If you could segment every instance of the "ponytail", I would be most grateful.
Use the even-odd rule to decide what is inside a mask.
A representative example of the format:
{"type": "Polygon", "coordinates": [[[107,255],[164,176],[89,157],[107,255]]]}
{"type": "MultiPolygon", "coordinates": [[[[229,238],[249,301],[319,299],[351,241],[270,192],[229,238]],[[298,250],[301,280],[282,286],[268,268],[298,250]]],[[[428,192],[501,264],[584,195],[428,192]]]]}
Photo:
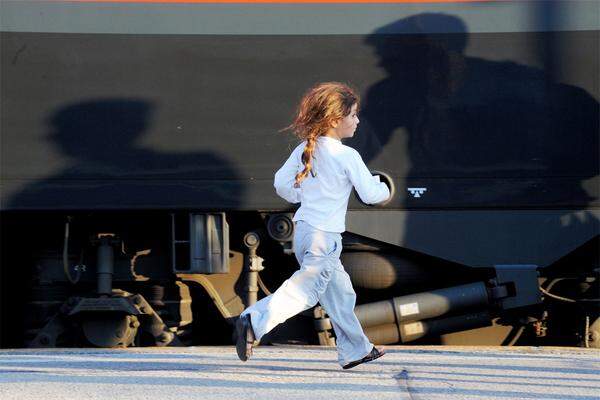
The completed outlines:
{"type": "Polygon", "coordinates": [[[304,165],[304,170],[298,173],[295,178],[295,182],[294,187],[298,188],[303,179],[307,176],[309,171],[313,177],[316,176],[313,170],[312,159],[313,161],[313,155],[316,145],[316,141],[317,137],[313,135],[306,138],[307,143],[302,154],[302,161],[304,165]]]}

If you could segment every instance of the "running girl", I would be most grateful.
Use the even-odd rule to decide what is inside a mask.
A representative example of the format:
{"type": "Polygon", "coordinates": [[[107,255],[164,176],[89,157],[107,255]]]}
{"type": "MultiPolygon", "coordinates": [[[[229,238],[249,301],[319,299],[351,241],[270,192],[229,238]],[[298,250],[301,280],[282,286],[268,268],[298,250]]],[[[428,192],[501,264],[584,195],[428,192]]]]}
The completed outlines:
{"type": "Polygon", "coordinates": [[[236,324],[237,340],[236,347],[239,358],[244,362],[251,356],[253,344],[280,323],[297,314],[320,303],[329,316],[335,332],[339,363],[345,369],[376,359],[384,354],[383,349],[374,347],[365,335],[354,311],[356,296],[349,277],[339,259],[342,250],[341,233],[345,231],[345,217],[350,194],[353,186],[364,203],[372,204],[386,201],[390,195],[387,185],[371,174],[357,151],[343,144],[340,140],[353,136],[359,121],[357,114],[359,98],[351,88],[344,84],[336,82],[320,83],[308,91],[301,100],[295,119],[290,127],[302,141],[275,175],[274,184],[277,194],[289,202],[301,204],[294,216],[295,226],[293,246],[300,268],[272,294],[262,299],[242,312],[236,324]]]}

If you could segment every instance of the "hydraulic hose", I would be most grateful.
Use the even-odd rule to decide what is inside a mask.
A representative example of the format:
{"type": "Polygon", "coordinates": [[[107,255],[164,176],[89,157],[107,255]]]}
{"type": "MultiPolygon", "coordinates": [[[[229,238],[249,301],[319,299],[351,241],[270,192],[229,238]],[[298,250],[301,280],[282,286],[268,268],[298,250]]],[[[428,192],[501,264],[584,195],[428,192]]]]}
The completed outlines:
{"type": "Polygon", "coordinates": [[[63,249],[63,266],[64,272],[66,276],[70,283],[74,284],[78,283],[81,277],[81,273],[80,268],[76,269],[77,273],[75,278],[72,277],[69,270],[68,255],[69,233],[69,229],[70,223],[72,219],[72,216],[67,216],[67,221],[65,225],[65,229],[63,249]]]}

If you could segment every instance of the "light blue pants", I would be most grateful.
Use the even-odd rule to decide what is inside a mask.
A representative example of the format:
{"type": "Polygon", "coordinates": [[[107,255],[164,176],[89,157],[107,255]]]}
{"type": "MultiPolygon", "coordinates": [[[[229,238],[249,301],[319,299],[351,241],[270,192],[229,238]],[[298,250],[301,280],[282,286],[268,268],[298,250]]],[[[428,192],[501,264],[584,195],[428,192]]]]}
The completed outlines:
{"type": "Polygon", "coordinates": [[[250,314],[253,329],[258,339],[289,318],[320,303],[328,314],[334,328],[338,353],[338,361],[342,366],[352,361],[359,360],[368,354],[373,347],[366,336],[354,312],[356,297],[349,277],[339,259],[342,249],[341,234],[332,232],[322,231],[303,221],[297,221],[294,236],[294,252],[301,267],[274,292],[243,311],[241,315],[250,314]]]}

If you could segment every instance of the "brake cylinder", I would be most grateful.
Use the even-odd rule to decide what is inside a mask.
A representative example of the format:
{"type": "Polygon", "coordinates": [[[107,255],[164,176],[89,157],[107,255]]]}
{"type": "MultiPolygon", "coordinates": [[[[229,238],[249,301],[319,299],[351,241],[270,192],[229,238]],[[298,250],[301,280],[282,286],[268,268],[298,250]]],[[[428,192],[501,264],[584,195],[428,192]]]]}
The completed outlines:
{"type": "Polygon", "coordinates": [[[355,313],[363,327],[368,327],[405,322],[416,321],[438,317],[448,313],[462,310],[486,308],[489,302],[487,290],[484,283],[478,282],[458,286],[396,297],[389,300],[360,305],[355,308],[355,313]]]}

